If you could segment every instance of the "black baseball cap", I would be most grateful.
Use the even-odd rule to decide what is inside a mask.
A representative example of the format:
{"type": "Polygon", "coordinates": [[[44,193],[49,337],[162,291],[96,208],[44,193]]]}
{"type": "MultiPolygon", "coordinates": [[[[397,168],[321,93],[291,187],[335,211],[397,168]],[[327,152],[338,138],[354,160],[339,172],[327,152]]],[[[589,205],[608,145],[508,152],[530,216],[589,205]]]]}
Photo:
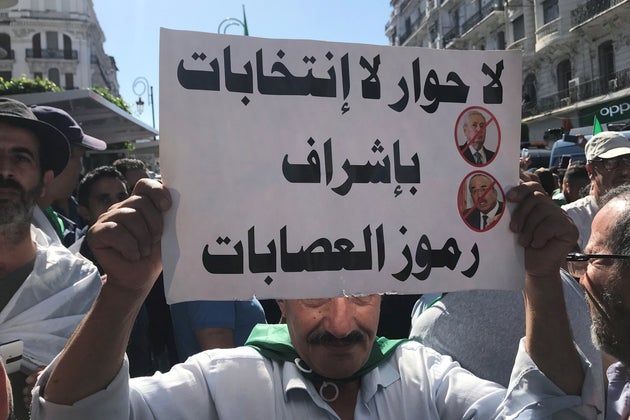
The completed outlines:
{"type": "Polygon", "coordinates": [[[63,171],[70,157],[70,148],[68,140],[62,132],[53,126],[38,119],[30,108],[21,102],[10,98],[0,97],[0,121],[4,121],[12,125],[25,128],[33,132],[39,141],[40,147],[40,164],[43,171],[52,170],[56,176],[63,171]]]}
{"type": "Polygon", "coordinates": [[[38,119],[51,125],[61,131],[72,145],[78,145],[88,149],[101,151],[106,149],[107,145],[104,141],[85,134],[79,124],[65,111],[56,107],[34,105],[30,107],[38,119]]]}

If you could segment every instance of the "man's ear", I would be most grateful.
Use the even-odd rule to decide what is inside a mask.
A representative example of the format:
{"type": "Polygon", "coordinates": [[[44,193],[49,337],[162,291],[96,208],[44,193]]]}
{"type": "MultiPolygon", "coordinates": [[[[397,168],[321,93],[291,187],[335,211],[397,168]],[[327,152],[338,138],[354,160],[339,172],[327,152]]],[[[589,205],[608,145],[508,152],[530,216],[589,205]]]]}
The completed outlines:
{"type": "Polygon", "coordinates": [[[82,218],[90,224],[94,221],[91,220],[89,209],[83,205],[79,205],[78,207],[77,205],[77,212],[81,218],[82,218]]]}
{"type": "Polygon", "coordinates": [[[592,166],[590,163],[586,163],[585,167],[587,171],[589,178],[590,179],[592,180],[595,174],[592,166]]]}
{"type": "Polygon", "coordinates": [[[283,299],[277,299],[276,301],[279,307],[283,317],[285,317],[285,300],[283,299]]]}
{"type": "Polygon", "coordinates": [[[54,179],[54,172],[51,170],[47,170],[43,173],[42,180],[43,186],[42,191],[40,195],[40,198],[44,196],[45,194],[46,188],[49,183],[54,179]]]}

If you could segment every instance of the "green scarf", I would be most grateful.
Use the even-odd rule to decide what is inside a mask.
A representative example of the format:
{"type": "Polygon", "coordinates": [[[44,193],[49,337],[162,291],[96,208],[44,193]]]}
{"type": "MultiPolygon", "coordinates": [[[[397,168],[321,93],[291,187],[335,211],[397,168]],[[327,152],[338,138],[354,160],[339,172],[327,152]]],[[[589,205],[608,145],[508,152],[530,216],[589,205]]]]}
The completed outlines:
{"type": "MultiPolygon", "coordinates": [[[[254,348],[264,356],[272,360],[295,363],[295,359],[299,357],[291,341],[289,333],[286,324],[259,324],[254,327],[245,344],[245,345],[254,348]]],[[[298,369],[304,376],[311,380],[320,380],[338,382],[347,382],[352,381],[361,377],[379,365],[390,357],[394,352],[398,345],[409,340],[405,339],[392,340],[381,337],[377,337],[371,351],[369,358],[362,368],[351,376],[343,379],[331,379],[325,378],[313,372],[309,373],[305,372],[301,369],[298,369]]]]}
{"type": "Polygon", "coordinates": [[[43,210],[45,215],[50,222],[55,231],[61,240],[63,238],[64,226],[63,221],[59,217],[56,211],[50,206],[43,210]]]}

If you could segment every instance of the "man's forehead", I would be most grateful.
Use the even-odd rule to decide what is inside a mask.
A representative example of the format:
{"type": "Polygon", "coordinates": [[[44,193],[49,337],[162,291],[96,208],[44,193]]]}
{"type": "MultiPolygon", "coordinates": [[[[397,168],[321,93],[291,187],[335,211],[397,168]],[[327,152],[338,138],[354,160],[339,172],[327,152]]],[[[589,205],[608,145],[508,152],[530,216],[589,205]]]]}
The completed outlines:
{"type": "Polygon", "coordinates": [[[599,249],[608,236],[611,228],[617,221],[619,217],[628,205],[625,199],[613,199],[598,211],[593,220],[592,225],[592,232],[588,242],[584,250],[595,250],[599,249]]]}
{"type": "Polygon", "coordinates": [[[489,186],[491,183],[490,179],[483,175],[479,175],[473,177],[470,182],[470,186],[472,187],[474,186],[478,187],[485,186],[489,186]]]}
{"type": "Polygon", "coordinates": [[[90,192],[91,196],[97,195],[108,194],[116,194],[120,192],[126,192],[126,187],[125,183],[121,180],[115,177],[102,177],[94,182],[94,184],[90,192]]]}
{"type": "Polygon", "coordinates": [[[24,147],[35,152],[39,152],[39,141],[36,135],[29,129],[2,122],[0,122],[0,132],[3,133],[0,137],[0,141],[6,145],[8,145],[13,148],[18,147],[24,147]]]}

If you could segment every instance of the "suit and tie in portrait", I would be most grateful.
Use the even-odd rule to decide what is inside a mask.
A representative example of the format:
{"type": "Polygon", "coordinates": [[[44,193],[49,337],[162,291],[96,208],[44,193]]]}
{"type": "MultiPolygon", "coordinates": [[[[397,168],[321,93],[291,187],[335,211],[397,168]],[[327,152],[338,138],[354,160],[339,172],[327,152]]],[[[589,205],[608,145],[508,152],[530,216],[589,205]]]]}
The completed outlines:
{"type": "Polygon", "coordinates": [[[493,181],[490,177],[484,174],[479,173],[472,176],[469,181],[469,192],[474,204],[470,207],[463,210],[462,215],[468,225],[474,229],[482,231],[489,229],[498,221],[504,210],[504,203],[498,200],[498,194],[493,181]]]}
{"type": "Polygon", "coordinates": [[[459,146],[461,152],[465,159],[474,165],[484,165],[488,163],[493,159],[495,152],[485,147],[484,145],[486,137],[486,118],[479,110],[471,110],[466,113],[463,128],[464,135],[466,142],[459,146]]]}

